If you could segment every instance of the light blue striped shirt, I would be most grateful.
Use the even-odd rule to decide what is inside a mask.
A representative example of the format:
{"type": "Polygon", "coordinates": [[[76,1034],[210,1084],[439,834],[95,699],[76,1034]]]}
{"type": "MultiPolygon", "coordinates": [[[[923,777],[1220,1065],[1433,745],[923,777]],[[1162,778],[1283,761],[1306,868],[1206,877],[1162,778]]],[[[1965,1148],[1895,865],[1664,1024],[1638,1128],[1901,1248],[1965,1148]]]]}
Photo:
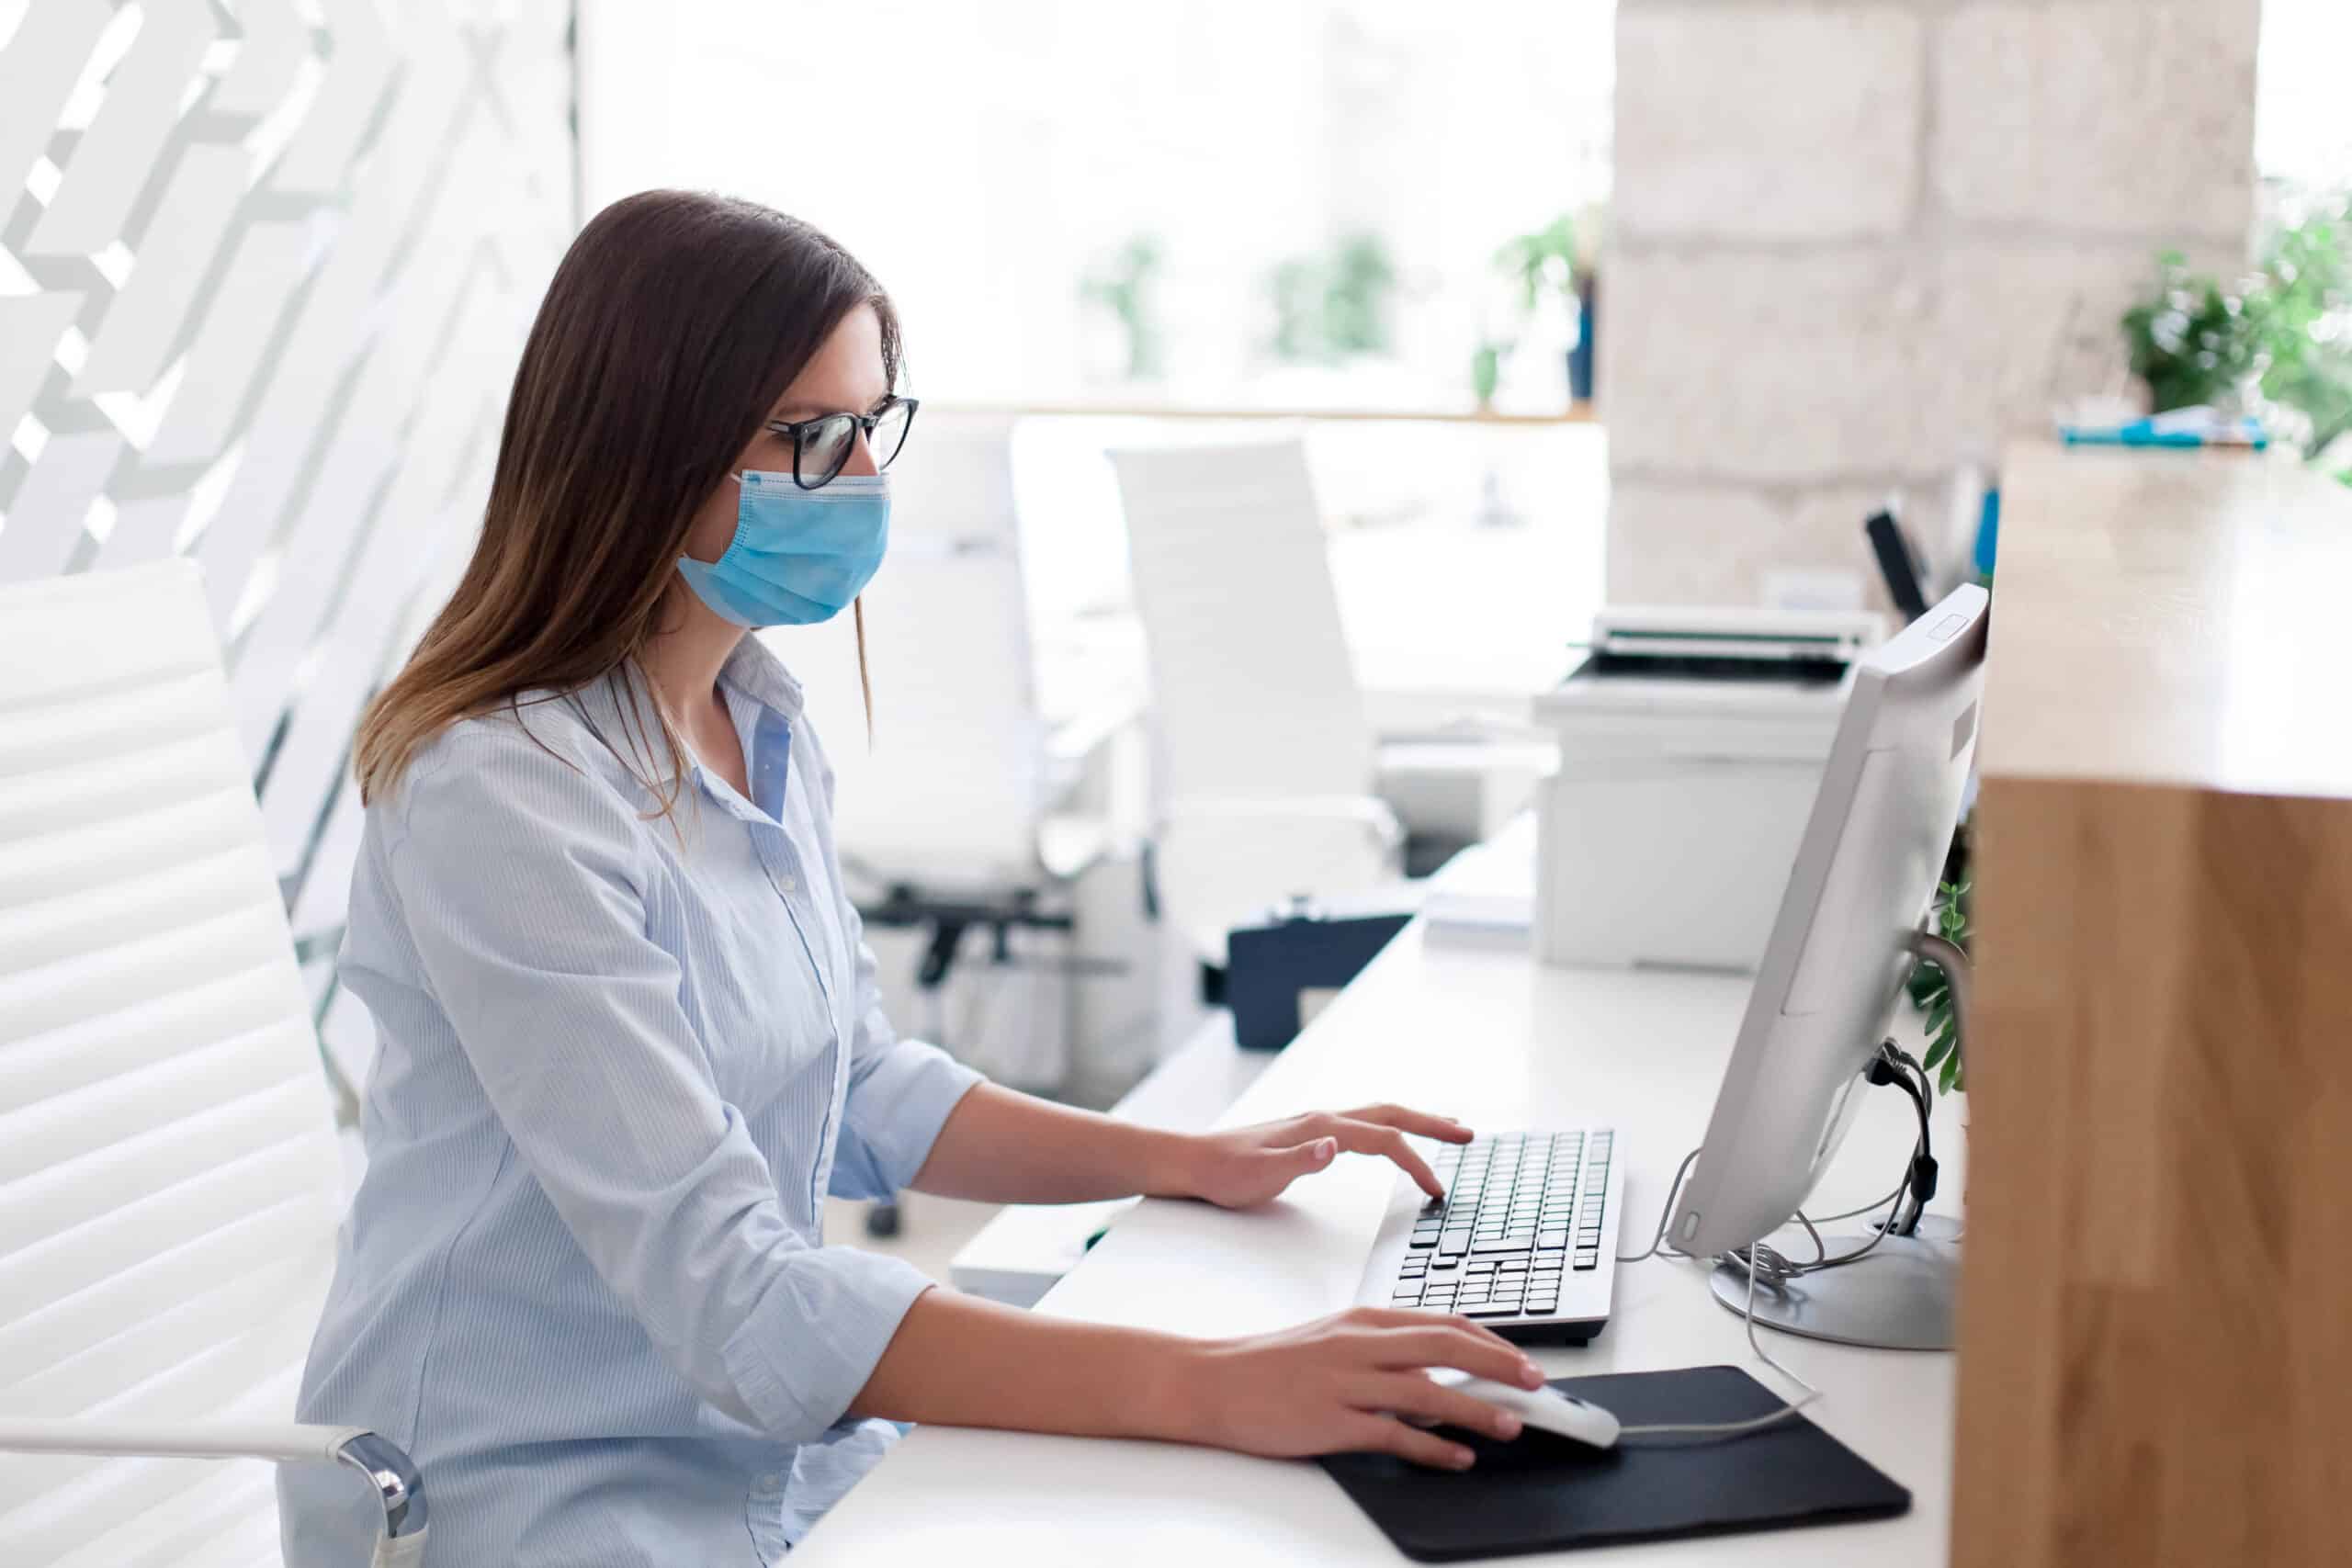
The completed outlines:
{"type": "MultiPolygon", "coordinates": [[[[719,682],[745,753],[750,801],[698,763],[681,795],[676,831],[597,737],[643,756],[620,682],[451,728],[368,812],[340,973],[374,1016],[380,1045],[363,1106],[368,1169],[343,1232],[338,1269],[301,1386],[301,1419],[371,1426],[412,1452],[426,1476],[434,1565],[701,1565],[771,1563],[887,1449],[896,1428],[843,1417],[926,1279],[905,1262],[821,1242],[822,1195],[879,1197],[909,1184],[974,1075],[932,1045],[895,1040],[877,1004],[873,959],[842,889],[830,827],[831,778],[790,676],[748,637],[719,682]]],[[[281,1481],[286,1558],[305,1567],[365,1563],[379,1525],[347,1483],[290,1466],[281,1481]]]]}

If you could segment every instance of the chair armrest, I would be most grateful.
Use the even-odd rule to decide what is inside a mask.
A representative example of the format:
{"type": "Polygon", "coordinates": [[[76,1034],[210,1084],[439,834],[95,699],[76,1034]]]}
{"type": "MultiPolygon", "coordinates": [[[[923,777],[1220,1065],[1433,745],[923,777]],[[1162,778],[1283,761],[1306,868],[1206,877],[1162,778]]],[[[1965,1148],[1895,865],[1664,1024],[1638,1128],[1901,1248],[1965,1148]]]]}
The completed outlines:
{"type": "Polygon", "coordinates": [[[368,1428],[290,1423],[116,1422],[78,1419],[0,1419],[0,1452],[67,1453],[116,1457],[255,1458],[279,1463],[334,1463],[355,1469],[368,1478],[383,1508],[387,1541],[422,1540],[429,1518],[421,1472],[399,1447],[368,1428]]]}

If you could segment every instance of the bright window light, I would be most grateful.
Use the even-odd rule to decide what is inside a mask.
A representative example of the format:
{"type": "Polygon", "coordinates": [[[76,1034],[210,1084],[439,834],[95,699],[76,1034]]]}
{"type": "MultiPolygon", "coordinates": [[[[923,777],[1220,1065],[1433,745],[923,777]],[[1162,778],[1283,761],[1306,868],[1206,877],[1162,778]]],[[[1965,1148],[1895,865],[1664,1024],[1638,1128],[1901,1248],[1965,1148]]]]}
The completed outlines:
{"type": "Polygon", "coordinates": [[[857,13],[867,52],[820,47],[766,0],[717,0],[687,8],[589,0],[582,5],[581,125],[587,209],[650,186],[712,187],[765,201],[823,226],[871,265],[901,305],[914,386],[931,399],[979,402],[1467,409],[1479,342],[1510,331],[1530,344],[1528,400],[1563,404],[1570,307],[1547,299],[1531,339],[1494,262],[1498,246],[1605,199],[1609,186],[1614,0],[1466,0],[1439,8],[1367,0],[1168,0],[1149,5],[1072,5],[1064,0],[869,0],[857,13]]]}

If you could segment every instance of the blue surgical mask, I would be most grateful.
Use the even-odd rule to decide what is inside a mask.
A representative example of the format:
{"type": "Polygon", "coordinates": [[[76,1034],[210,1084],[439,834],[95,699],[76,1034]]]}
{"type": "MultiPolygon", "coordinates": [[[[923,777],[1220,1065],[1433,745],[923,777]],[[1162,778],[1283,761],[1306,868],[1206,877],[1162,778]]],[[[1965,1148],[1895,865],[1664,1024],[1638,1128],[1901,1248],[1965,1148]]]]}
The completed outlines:
{"type": "Polygon", "coordinates": [[[729,548],[715,562],[704,563],[681,556],[676,569],[702,602],[721,617],[746,627],[811,624],[831,619],[855,600],[877,571],[887,547],[889,503],[887,475],[840,476],[816,491],[800,490],[791,474],[746,471],[739,475],[740,495],[737,527],[729,548]]]}

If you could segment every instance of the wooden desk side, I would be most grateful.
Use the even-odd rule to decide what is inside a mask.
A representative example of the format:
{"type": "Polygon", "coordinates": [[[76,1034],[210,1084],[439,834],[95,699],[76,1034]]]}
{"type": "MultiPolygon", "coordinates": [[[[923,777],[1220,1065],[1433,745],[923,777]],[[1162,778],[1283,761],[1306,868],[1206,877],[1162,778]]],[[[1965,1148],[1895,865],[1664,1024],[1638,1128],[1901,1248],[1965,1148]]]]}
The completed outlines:
{"type": "Polygon", "coordinates": [[[1961,1568],[2209,1568],[2347,1562],[2341,1514],[2352,1496],[2352,802],[2088,781],[1988,777],[1978,803],[1976,857],[1979,1019],[1969,1058],[1971,1158],[1961,1324],[1952,1562],[1961,1568]]]}
{"type": "Polygon", "coordinates": [[[2352,599],[2352,491],[2292,461],[2236,456],[2064,450],[2043,443],[2020,443],[2007,454],[1981,766],[1985,776],[2074,778],[2352,798],[2352,723],[2346,723],[2346,602],[2352,599]]]}

